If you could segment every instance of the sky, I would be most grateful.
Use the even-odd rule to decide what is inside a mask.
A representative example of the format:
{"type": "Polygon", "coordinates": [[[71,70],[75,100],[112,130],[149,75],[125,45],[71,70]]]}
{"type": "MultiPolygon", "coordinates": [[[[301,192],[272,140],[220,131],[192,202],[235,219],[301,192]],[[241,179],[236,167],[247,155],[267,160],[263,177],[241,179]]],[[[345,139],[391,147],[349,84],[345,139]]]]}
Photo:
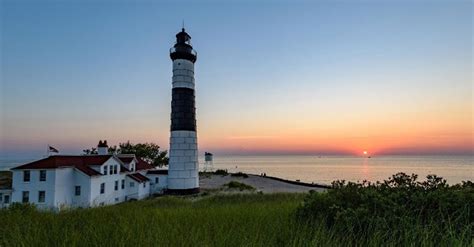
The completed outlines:
{"type": "Polygon", "coordinates": [[[195,66],[198,139],[200,152],[208,151],[218,154],[347,154],[360,155],[364,150],[371,154],[474,154],[473,100],[472,1],[407,1],[403,0],[367,1],[99,1],[19,1],[3,0],[1,4],[1,19],[0,156],[35,154],[44,154],[48,144],[65,153],[79,153],[106,138],[111,145],[123,142],[154,142],[167,150],[169,142],[172,64],[168,54],[183,23],[199,56],[195,66]]]}

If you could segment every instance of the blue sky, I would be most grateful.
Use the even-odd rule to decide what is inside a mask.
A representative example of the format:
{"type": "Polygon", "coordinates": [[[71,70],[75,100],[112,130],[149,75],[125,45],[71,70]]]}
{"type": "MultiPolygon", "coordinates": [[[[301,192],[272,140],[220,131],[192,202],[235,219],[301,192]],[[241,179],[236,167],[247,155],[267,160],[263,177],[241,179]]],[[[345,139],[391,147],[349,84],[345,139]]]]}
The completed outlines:
{"type": "Polygon", "coordinates": [[[1,6],[1,133],[0,154],[15,153],[40,153],[48,143],[68,153],[76,153],[95,144],[101,138],[115,144],[128,140],[135,142],[155,142],[167,149],[168,144],[171,91],[171,62],[168,54],[183,20],[198,54],[196,73],[199,141],[201,149],[224,153],[253,152],[283,152],[286,147],[271,144],[286,142],[292,145],[291,152],[345,152],[362,149],[418,151],[422,153],[464,153],[472,150],[472,59],[472,1],[448,1],[194,1],[2,1],[1,6]],[[344,148],[345,138],[359,138],[344,148]],[[391,141],[401,136],[406,138],[400,141],[391,141]]]}

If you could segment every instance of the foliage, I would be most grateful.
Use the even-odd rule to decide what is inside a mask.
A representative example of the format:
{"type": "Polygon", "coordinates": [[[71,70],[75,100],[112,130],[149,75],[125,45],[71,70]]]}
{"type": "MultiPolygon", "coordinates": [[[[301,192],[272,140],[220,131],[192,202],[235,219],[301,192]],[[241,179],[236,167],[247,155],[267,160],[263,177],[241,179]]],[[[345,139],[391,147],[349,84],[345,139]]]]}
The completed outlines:
{"type": "Polygon", "coordinates": [[[255,188],[249,185],[235,181],[231,181],[228,183],[223,185],[226,187],[230,189],[237,189],[241,191],[247,190],[251,190],[251,191],[255,190],[255,188]]]}
{"type": "Polygon", "coordinates": [[[402,173],[398,173],[382,183],[373,184],[365,181],[361,183],[354,183],[342,181],[333,181],[333,188],[326,193],[312,193],[305,198],[303,205],[299,207],[296,214],[298,219],[310,225],[324,225],[327,230],[345,237],[351,243],[366,245],[375,238],[396,245],[422,245],[426,241],[447,245],[470,244],[474,225],[473,213],[474,207],[474,185],[470,182],[465,182],[460,185],[448,186],[445,180],[435,175],[428,175],[426,181],[417,182],[417,175],[409,175],[402,173]]]}
{"type": "Polygon", "coordinates": [[[214,173],[215,175],[219,175],[226,176],[228,175],[228,171],[226,170],[221,169],[217,169],[214,173]]]}
{"type": "Polygon", "coordinates": [[[109,148],[109,152],[112,152],[126,154],[135,154],[137,158],[140,158],[153,165],[160,167],[168,165],[170,159],[166,156],[168,151],[160,151],[160,146],[154,143],[142,143],[132,144],[129,140],[125,143],[120,143],[118,148],[115,146],[109,148]]]}
{"type": "MultiPolygon", "coordinates": [[[[154,143],[140,143],[134,144],[129,141],[124,143],[120,143],[118,147],[114,145],[108,148],[108,153],[113,154],[135,154],[136,158],[140,158],[154,166],[162,167],[167,166],[169,162],[169,158],[167,156],[167,151],[160,151],[160,146],[154,143]]],[[[84,149],[83,152],[86,155],[94,155],[98,154],[97,148],[91,148],[89,149],[84,149]]]]}
{"type": "Polygon", "coordinates": [[[239,177],[248,178],[248,175],[246,173],[238,172],[239,173],[234,173],[230,175],[234,177],[239,177]]]}
{"type": "Polygon", "coordinates": [[[98,152],[97,148],[92,148],[88,149],[84,149],[83,152],[85,155],[94,155],[98,154],[98,152]]]}

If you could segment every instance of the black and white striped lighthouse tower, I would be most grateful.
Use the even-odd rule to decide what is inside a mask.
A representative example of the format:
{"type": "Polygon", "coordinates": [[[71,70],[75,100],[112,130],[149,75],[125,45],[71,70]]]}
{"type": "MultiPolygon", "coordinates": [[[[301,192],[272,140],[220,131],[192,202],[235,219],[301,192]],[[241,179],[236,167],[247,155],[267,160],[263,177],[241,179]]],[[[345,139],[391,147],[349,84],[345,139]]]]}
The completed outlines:
{"type": "Polygon", "coordinates": [[[168,189],[169,193],[178,194],[190,194],[199,192],[198,153],[196,127],[195,89],[194,68],[194,64],[197,58],[197,54],[191,45],[191,38],[184,28],[176,36],[176,44],[170,50],[170,56],[173,62],[172,93],[171,127],[170,146],[169,160],[168,183],[168,189]]]}

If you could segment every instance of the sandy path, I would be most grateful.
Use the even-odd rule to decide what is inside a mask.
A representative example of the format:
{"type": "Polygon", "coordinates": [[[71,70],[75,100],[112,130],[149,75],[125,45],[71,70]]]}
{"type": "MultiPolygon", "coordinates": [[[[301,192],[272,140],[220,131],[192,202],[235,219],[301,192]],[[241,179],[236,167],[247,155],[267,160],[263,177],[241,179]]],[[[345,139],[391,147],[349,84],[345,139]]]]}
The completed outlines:
{"type": "Polygon", "coordinates": [[[266,193],[276,193],[280,192],[295,193],[300,193],[307,192],[311,190],[317,191],[321,192],[327,190],[326,189],[287,183],[282,181],[278,181],[270,178],[262,177],[250,174],[248,178],[238,177],[234,177],[230,175],[225,176],[217,175],[211,175],[209,176],[200,176],[200,188],[204,190],[207,189],[217,189],[222,188],[223,185],[231,181],[236,181],[250,185],[254,187],[259,191],[266,193]]]}

